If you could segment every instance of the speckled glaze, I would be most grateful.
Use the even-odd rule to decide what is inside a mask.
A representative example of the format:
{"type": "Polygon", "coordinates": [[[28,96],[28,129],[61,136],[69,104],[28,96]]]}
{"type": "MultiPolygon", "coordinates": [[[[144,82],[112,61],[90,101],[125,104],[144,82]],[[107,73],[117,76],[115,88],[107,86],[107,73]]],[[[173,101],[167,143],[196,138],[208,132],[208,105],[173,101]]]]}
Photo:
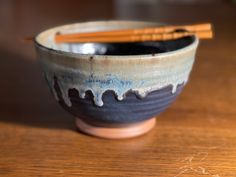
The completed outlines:
{"type": "MultiPolygon", "coordinates": [[[[155,26],[158,24],[142,22],[118,21],[108,21],[106,22],[92,22],[75,24],[58,27],[43,32],[35,38],[37,54],[44,71],[45,76],[52,92],[57,100],[63,105],[63,107],[90,124],[108,126],[108,127],[119,126],[123,124],[141,121],[148,119],[158,114],[166,108],[175,98],[180,92],[188,80],[194,61],[195,54],[198,43],[198,39],[194,37],[190,39],[185,39],[191,41],[187,45],[172,51],[161,53],[155,53],[143,55],[92,55],[94,47],[90,47],[86,54],[81,54],[81,46],[78,44],[58,44],[54,43],[53,38],[56,32],[65,33],[83,32],[94,31],[127,28],[135,28],[147,26],[155,26]]],[[[85,44],[91,46],[94,44],[85,44]]]]}

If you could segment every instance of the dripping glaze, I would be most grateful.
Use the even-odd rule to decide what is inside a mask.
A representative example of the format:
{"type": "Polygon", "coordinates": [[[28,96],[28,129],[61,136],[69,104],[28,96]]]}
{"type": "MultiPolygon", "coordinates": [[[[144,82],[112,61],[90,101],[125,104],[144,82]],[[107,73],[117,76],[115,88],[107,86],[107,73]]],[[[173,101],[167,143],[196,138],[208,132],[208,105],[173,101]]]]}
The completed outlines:
{"type": "MultiPolygon", "coordinates": [[[[63,99],[68,107],[73,106],[72,105],[69,95],[69,89],[75,89],[78,91],[81,98],[85,98],[86,92],[89,91],[93,92],[95,106],[103,106],[102,95],[109,90],[113,90],[117,98],[120,101],[124,99],[127,92],[131,91],[143,98],[150,92],[161,89],[170,85],[172,86],[172,93],[175,93],[177,86],[181,84],[186,84],[193,65],[196,48],[198,44],[198,39],[194,38],[188,43],[182,46],[182,41],[179,41],[181,45],[176,48],[175,41],[169,44],[170,48],[167,52],[161,48],[165,43],[157,43],[153,46],[157,45],[155,55],[152,55],[153,52],[148,50],[141,55],[140,53],[128,54],[124,52],[123,56],[112,55],[112,46],[108,46],[100,44],[96,45],[90,44],[85,44],[88,46],[82,46],[79,44],[55,44],[53,37],[58,30],[63,33],[88,31],[88,27],[91,31],[99,25],[92,26],[89,24],[80,25],[76,24],[67,26],[55,28],[42,33],[36,39],[38,56],[43,68],[45,76],[56,99],[59,100],[55,89],[54,88],[54,78],[56,77],[59,86],[61,90],[63,99]],[[175,46],[172,50],[171,47],[175,46]]],[[[104,27],[107,31],[113,28],[117,29],[117,24],[110,23],[109,27],[105,22],[104,27]]],[[[141,24],[139,22],[138,27],[147,26],[147,23],[141,24]]],[[[141,46],[134,46],[134,53],[136,48],[141,46]]],[[[103,30],[100,24],[101,28],[98,30],[103,30]]],[[[133,26],[135,23],[129,25],[133,26]]],[[[148,24],[151,26],[154,24],[148,24]]]]}

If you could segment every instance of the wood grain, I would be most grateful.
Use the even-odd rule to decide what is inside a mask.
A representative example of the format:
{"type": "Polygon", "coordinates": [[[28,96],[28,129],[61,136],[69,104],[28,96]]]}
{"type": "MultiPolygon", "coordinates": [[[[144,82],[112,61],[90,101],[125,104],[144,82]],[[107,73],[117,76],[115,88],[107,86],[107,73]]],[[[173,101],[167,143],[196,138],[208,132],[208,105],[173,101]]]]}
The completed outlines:
{"type": "Polygon", "coordinates": [[[162,21],[169,23],[194,23],[206,21],[214,22],[216,36],[214,40],[201,42],[197,55],[197,59],[189,83],[175,103],[165,112],[158,117],[156,127],[148,134],[137,138],[126,140],[107,140],[94,138],[77,132],[74,123],[73,117],[64,111],[53,99],[42,76],[41,71],[35,58],[33,45],[22,44],[19,39],[36,33],[52,26],[78,21],[90,20],[94,18],[102,19],[121,18],[111,1],[73,1],[73,3],[64,3],[67,1],[58,1],[55,10],[55,4],[50,1],[0,1],[0,69],[1,73],[0,82],[0,177],[20,176],[105,176],[124,177],[135,176],[196,177],[204,176],[209,177],[236,177],[236,56],[235,52],[236,46],[235,24],[236,14],[236,7],[226,4],[189,6],[177,5],[155,5],[142,7],[138,5],[130,7],[127,18],[143,20],[162,21]],[[151,12],[145,13],[140,17],[140,10],[151,12]]]}

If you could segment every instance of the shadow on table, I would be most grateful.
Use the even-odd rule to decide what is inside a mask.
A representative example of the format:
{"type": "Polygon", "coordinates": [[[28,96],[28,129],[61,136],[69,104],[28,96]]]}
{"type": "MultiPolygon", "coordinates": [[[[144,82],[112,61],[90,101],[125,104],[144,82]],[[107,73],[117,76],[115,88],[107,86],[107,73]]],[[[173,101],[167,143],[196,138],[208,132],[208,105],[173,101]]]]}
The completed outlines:
{"type": "Polygon", "coordinates": [[[15,124],[21,124],[27,126],[39,127],[46,128],[69,129],[75,129],[74,121],[73,117],[63,110],[56,102],[50,93],[46,82],[42,76],[42,72],[40,67],[36,60],[18,55],[19,54],[14,54],[14,51],[10,51],[4,50],[0,48],[0,69],[1,73],[0,82],[0,122],[3,122],[15,124]]]}

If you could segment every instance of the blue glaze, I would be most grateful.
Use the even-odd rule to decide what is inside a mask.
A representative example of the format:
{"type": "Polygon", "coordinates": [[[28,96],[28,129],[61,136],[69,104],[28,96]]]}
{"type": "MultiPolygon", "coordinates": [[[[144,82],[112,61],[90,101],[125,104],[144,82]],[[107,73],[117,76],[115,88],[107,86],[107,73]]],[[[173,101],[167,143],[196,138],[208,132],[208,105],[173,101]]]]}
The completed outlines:
{"type": "Polygon", "coordinates": [[[59,103],[67,110],[77,117],[90,124],[109,126],[117,126],[128,123],[133,123],[145,120],[158,115],[170,105],[176,98],[182,90],[184,85],[179,85],[175,93],[173,95],[171,92],[172,89],[171,86],[149,93],[145,98],[139,99],[135,94],[130,91],[126,94],[126,98],[124,100],[120,101],[117,100],[113,91],[108,91],[103,94],[103,98],[104,106],[100,107],[96,106],[93,101],[93,95],[91,91],[86,92],[86,96],[82,99],[79,95],[77,89],[70,89],[69,93],[70,101],[72,102],[72,106],[69,108],[62,98],[60,87],[56,79],[54,87],[56,89],[57,95],[59,98],[59,103]]]}

